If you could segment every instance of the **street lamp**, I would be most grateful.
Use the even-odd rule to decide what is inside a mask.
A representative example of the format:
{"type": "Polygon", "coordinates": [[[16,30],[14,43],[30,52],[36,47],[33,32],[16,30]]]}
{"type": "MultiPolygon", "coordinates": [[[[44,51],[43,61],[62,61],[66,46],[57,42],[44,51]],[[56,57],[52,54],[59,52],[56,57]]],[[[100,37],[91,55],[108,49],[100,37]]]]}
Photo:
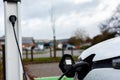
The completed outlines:
{"type": "Polygon", "coordinates": [[[55,32],[56,34],[55,29],[55,21],[53,13],[53,7],[51,7],[51,22],[52,26],[51,24],[52,28],[53,36],[54,50],[54,58],[56,58],[56,37],[55,32]]]}

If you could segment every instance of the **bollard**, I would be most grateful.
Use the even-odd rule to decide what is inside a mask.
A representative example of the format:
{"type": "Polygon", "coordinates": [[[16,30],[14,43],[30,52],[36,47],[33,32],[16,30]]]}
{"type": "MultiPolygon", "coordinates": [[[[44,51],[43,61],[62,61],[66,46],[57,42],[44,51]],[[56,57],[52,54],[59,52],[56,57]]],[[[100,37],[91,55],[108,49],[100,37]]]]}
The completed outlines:
{"type": "Polygon", "coordinates": [[[73,57],[73,48],[71,48],[71,54],[73,57]]]}
{"type": "Polygon", "coordinates": [[[26,59],[28,59],[28,51],[29,50],[25,49],[26,53],[26,59]]]}
{"type": "Polygon", "coordinates": [[[35,47],[36,46],[32,46],[31,49],[31,61],[33,61],[33,54],[34,52],[33,51],[35,47]]]}
{"type": "Polygon", "coordinates": [[[52,58],[52,51],[51,47],[49,47],[50,51],[50,58],[52,58]]]}
{"type": "Polygon", "coordinates": [[[6,63],[5,56],[5,45],[2,45],[2,50],[3,58],[2,63],[3,61],[3,80],[6,80],[6,75],[5,77],[6,72],[6,68],[5,70],[6,66],[6,65],[5,61],[6,63]]]}
{"type": "Polygon", "coordinates": [[[64,54],[64,47],[62,47],[62,57],[64,54]]]}

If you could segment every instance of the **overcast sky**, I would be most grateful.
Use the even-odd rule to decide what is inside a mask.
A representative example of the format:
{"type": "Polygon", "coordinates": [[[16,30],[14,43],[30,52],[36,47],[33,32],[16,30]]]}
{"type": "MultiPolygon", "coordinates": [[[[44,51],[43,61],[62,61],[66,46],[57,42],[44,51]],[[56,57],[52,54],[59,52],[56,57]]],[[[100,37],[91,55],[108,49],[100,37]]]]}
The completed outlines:
{"type": "MultiPolygon", "coordinates": [[[[79,28],[81,28],[85,30],[90,37],[94,37],[96,35],[100,33],[98,26],[100,23],[107,19],[111,17],[114,12],[115,12],[116,8],[120,2],[120,0],[20,0],[22,1],[21,6],[22,28],[22,35],[26,37],[33,37],[36,39],[52,39],[53,37],[52,27],[51,20],[51,7],[53,7],[53,18],[55,25],[56,36],[58,40],[59,39],[68,38],[72,36],[74,31],[79,28]]],[[[4,35],[4,13],[3,2],[4,1],[0,0],[0,36],[4,35]]]]}

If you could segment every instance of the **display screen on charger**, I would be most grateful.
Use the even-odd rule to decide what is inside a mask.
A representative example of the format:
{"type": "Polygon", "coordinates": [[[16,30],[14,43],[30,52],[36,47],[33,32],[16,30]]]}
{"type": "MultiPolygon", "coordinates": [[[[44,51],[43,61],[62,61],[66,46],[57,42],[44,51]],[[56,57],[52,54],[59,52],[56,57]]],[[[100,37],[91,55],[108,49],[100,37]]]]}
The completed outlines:
{"type": "Polygon", "coordinates": [[[72,65],[72,61],[70,59],[66,59],[65,61],[67,65],[72,65]]]}

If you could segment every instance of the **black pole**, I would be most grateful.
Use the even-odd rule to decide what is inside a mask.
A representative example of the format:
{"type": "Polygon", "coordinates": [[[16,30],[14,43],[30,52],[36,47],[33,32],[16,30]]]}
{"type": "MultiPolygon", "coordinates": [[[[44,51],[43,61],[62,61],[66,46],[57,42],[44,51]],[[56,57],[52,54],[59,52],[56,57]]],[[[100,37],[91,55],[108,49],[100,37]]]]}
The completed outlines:
{"type": "Polygon", "coordinates": [[[64,47],[62,47],[62,57],[64,54],[64,47]]]}
{"type": "Polygon", "coordinates": [[[5,61],[6,63],[5,56],[6,58],[5,53],[5,45],[2,45],[2,49],[3,59],[3,76],[4,80],[6,80],[6,64],[5,61]]]}
{"type": "Polygon", "coordinates": [[[31,49],[31,61],[33,61],[33,49],[31,49]]]}
{"type": "Polygon", "coordinates": [[[33,54],[34,52],[33,51],[35,47],[36,46],[32,46],[31,51],[31,61],[33,61],[33,54]]]}
{"type": "Polygon", "coordinates": [[[73,57],[73,48],[71,48],[71,54],[73,57]]]}
{"type": "Polygon", "coordinates": [[[56,58],[56,36],[54,36],[54,58],[56,58]]]}
{"type": "Polygon", "coordinates": [[[26,59],[28,59],[28,51],[29,50],[25,49],[26,53],[26,59]]]}

